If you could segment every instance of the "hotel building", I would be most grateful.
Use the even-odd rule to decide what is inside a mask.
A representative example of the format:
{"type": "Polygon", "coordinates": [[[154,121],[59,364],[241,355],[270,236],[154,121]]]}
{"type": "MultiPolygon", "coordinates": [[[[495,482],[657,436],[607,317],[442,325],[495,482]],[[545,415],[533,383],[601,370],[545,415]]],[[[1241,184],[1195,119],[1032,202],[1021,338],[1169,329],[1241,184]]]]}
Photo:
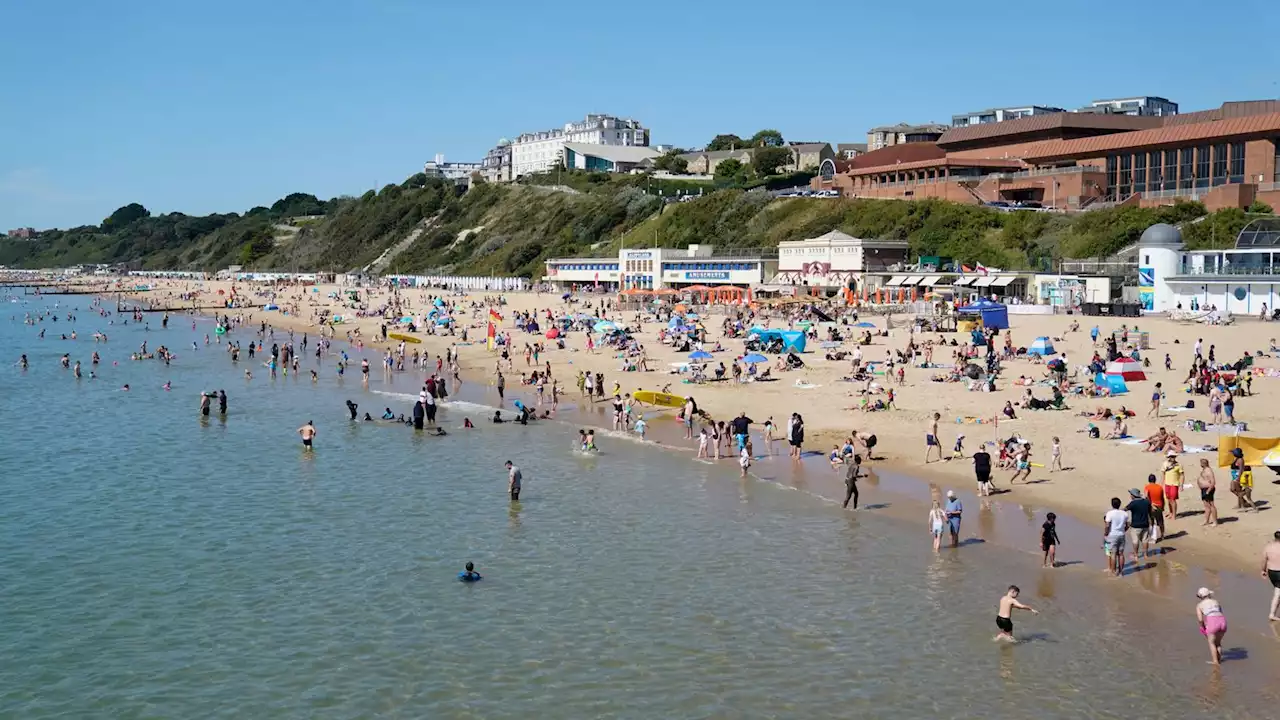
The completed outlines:
{"type": "Polygon", "coordinates": [[[590,114],[581,122],[565,124],[562,128],[523,134],[510,143],[512,180],[525,175],[550,171],[564,160],[564,143],[642,147],[649,146],[649,131],[642,126],[639,121],[598,114],[590,114]]]}
{"type": "Polygon", "coordinates": [[[546,260],[544,280],[562,288],[597,285],[608,290],[642,289],[646,290],[675,289],[696,285],[711,286],[735,286],[747,289],[763,283],[778,272],[778,251],[741,249],[718,250],[712,246],[695,244],[684,248],[621,249],[617,258],[575,258],[546,260]]]}

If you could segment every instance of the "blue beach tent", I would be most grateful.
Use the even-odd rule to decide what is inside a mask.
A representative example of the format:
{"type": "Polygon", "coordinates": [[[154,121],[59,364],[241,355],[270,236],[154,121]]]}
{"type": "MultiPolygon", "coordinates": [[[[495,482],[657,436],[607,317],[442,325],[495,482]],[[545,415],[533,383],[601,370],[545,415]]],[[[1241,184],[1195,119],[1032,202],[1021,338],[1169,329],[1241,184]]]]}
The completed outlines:
{"type": "Polygon", "coordinates": [[[957,312],[968,315],[978,315],[982,321],[984,328],[1005,329],[1009,328],[1007,308],[1004,304],[998,303],[985,298],[981,298],[966,306],[957,308],[957,312]]]}
{"type": "Polygon", "coordinates": [[[1050,338],[1042,336],[1035,339],[1027,351],[1027,355],[1038,355],[1042,357],[1057,354],[1050,338]]]}
{"type": "Polygon", "coordinates": [[[1108,387],[1113,396],[1127,393],[1129,391],[1122,375],[1108,375],[1101,373],[1097,373],[1095,377],[1095,384],[1101,387],[1108,387]]]}

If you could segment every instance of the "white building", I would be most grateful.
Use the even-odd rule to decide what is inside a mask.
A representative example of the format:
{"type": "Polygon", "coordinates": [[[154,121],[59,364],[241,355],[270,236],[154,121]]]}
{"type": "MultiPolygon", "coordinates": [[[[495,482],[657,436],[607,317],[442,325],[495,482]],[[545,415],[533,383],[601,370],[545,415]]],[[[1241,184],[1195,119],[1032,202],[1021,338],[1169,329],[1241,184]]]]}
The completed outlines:
{"type": "Polygon", "coordinates": [[[908,242],[904,240],[872,240],[853,237],[837,229],[817,237],[795,241],[783,241],[779,245],[778,276],[771,281],[775,284],[814,286],[828,288],[847,288],[851,280],[859,290],[864,283],[866,273],[883,273],[907,261],[908,242]]]}
{"type": "Polygon", "coordinates": [[[484,164],[477,162],[446,162],[443,154],[436,154],[433,160],[425,163],[423,173],[429,177],[441,178],[456,181],[469,181],[473,173],[482,171],[484,164]]]}
{"type": "Polygon", "coordinates": [[[1145,310],[1155,312],[1208,310],[1215,309],[1238,315],[1258,315],[1265,305],[1269,314],[1280,302],[1280,219],[1268,218],[1253,221],[1243,229],[1237,239],[1235,250],[1185,250],[1179,229],[1165,224],[1153,225],[1144,232],[1138,245],[1138,274],[1139,296],[1145,310]]]}
{"type": "Polygon", "coordinates": [[[1016,107],[996,108],[958,114],[952,116],[952,127],[965,127],[973,125],[995,123],[1026,117],[1066,112],[1063,108],[1044,106],[1033,105],[1016,107]]]}
{"type": "Polygon", "coordinates": [[[512,156],[511,143],[508,139],[504,138],[499,140],[498,144],[487,153],[481,164],[482,166],[481,172],[484,179],[490,182],[507,182],[512,180],[512,156]]]}
{"type": "Polygon", "coordinates": [[[646,160],[652,160],[660,156],[653,148],[641,146],[618,146],[567,142],[563,144],[564,152],[564,163],[567,168],[608,173],[628,173],[646,160]]]}
{"type": "Polygon", "coordinates": [[[511,143],[511,175],[513,179],[524,175],[549,171],[563,160],[564,146],[567,142],[596,145],[635,146],[649,146],[649,132],[638,121],[606,115],[590,114],[581,122],[564,124],[563,128],[522,134],[511,143]]]}
{"type": "Polygon", "coordinates": [[[725,250],[717,252],[713,246],[693,244],[686,248],[621,249],[617,258],[575,258],[546,260],[545,280],[564,288],[573,285],[599,285],[609,290],[682,288],[695,285],[716,286],[736,286],[746,289],[763,283],[777,272],[777,259],[767,252],[725,250]]]}
{"type": "Polygon", "coordinates": [[[1118,114],[1141,116],[1162,116],[1177,115],[1179,110],[1178,104],[1165,98],[1152,96],[1135,97],[1095,100],[1090,105],[1089,110],[1118,114]]]}

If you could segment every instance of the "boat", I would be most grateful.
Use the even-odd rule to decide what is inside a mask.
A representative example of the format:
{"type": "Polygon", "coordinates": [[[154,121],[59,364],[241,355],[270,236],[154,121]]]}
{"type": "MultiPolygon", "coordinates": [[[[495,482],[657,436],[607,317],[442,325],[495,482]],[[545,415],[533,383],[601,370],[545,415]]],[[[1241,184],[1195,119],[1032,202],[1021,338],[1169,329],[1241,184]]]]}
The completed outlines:
{"type": "Polygon", "coordinates": [[[633,398],[639,402],[651,405],[674,408],[679,408],[684,406],[686,402],[685,398],[680,396],[667,393],[640,390],[632,394],[633,398]]]}
{"type": "Polygon", "coordinates": [[[421,343],[421,339],[416,337],[400,333],[388,333],[389,338],[413,344],[421,343]]]}

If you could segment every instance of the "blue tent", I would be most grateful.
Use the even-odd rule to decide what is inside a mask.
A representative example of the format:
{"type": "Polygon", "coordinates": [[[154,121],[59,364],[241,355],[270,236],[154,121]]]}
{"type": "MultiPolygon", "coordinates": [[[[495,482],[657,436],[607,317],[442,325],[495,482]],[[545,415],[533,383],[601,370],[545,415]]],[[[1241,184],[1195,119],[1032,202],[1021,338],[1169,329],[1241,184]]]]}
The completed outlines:
{"type": "Polygon", "coordinates": [[[784,351],[802,353],[806,350],[806,337],[804,332],[768,329],[753,326],[749,333],[759,336],[762,341],[767,343],[777,338],[782,340],[784,351]]]}
{"type": "Polygon", "coordinates": [[[1042,357],[1057,354],[1050,338],[1042,336],[1035,339],[1027,351],[1027,355],[1038,355],[1042,357]]]}
{"type": "Polygon", "coordinates": [[[1009,328],[1007,307],[1001,303],[997,303],[985,298],[980,298],[969,305],[956,309],[960,313],[970,315],[979,315],[985,328],[1004,329],[1009,328]]]}
{"type": "Polygon", "coordinates": [[[1102,373],[1097,373],[1095,377],[1095,384],[1101,387],[1108,387],[1113,396],[1127,393],[1128,389],[1122,375],[1106,375],[1102,373]]]}

